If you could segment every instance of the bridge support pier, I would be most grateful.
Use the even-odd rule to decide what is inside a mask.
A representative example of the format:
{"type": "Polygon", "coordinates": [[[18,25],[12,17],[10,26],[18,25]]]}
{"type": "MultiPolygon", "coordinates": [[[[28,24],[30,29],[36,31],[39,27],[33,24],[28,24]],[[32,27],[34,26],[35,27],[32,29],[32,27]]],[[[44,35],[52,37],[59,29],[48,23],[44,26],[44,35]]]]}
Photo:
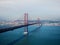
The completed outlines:
{"type": "MultiPolygon", "coordinates": [[[[28,23],[28,13],[25,13],[24,16],[24,25],[27,25],[28,23]]],[[[28,26],[24,27],[24,35],[27,35],[28,33],[28,26]]]]}

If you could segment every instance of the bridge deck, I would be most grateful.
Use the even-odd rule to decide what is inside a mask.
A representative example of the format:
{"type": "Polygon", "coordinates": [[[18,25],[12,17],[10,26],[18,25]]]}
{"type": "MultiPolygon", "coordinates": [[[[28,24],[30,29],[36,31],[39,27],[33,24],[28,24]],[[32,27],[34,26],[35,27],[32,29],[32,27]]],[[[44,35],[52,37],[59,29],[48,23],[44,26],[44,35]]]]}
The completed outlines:
{"type": "Polygon", "coordinates": [[[5,28],[0,29],[0,33],[1,33],[14,30],[14,29],[21,28],[27,26],[34,25],[35,24],[39,24],[37,23],[31,23],[33,24],[22,25],[13,27],[5,28]]]}

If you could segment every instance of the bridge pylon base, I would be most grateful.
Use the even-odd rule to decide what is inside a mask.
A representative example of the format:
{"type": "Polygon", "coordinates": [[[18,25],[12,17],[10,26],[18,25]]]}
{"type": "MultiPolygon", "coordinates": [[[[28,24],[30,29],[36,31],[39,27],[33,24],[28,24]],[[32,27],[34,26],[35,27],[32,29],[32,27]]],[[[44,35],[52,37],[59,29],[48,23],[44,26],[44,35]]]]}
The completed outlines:
{"type": "Polygon", "coordinates": [[[28,33],[29,32],[24,32],[24,35],[27,35],[28,33]]]}

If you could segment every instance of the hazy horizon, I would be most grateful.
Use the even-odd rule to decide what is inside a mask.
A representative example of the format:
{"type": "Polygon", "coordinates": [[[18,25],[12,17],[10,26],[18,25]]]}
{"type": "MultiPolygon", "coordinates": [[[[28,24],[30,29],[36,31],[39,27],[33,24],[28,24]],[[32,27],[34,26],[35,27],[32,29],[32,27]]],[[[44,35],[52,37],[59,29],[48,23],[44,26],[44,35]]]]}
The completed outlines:
{"type": "Polygon", "coordinates": [[[0,19],[13,20],[19,19],[22,20],[24,16],[24,13],[27,12],[28,12],[29,16],[29,20],[30,19],[36,20],[39,16],[41,18],[39,19],[46,20],[60,20],[60,0],[0,0],[0,19]]]}

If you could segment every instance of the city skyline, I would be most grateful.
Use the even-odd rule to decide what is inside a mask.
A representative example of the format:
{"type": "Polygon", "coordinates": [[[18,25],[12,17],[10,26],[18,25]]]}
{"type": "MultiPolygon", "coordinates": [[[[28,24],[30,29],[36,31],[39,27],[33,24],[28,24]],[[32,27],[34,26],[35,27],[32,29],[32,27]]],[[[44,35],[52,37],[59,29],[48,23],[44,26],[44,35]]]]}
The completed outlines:
{"type": "Polygon", "coordinates": [[[13,20],[19,19],[22,20],[24,16],[24,13],[28,13],[29,15],[29,19],[33,19],[34,20],[38,18],[39,17],[43,20],[60,20],[60,0],[0,0],[0,18],[6,19],[13,20]]]}

